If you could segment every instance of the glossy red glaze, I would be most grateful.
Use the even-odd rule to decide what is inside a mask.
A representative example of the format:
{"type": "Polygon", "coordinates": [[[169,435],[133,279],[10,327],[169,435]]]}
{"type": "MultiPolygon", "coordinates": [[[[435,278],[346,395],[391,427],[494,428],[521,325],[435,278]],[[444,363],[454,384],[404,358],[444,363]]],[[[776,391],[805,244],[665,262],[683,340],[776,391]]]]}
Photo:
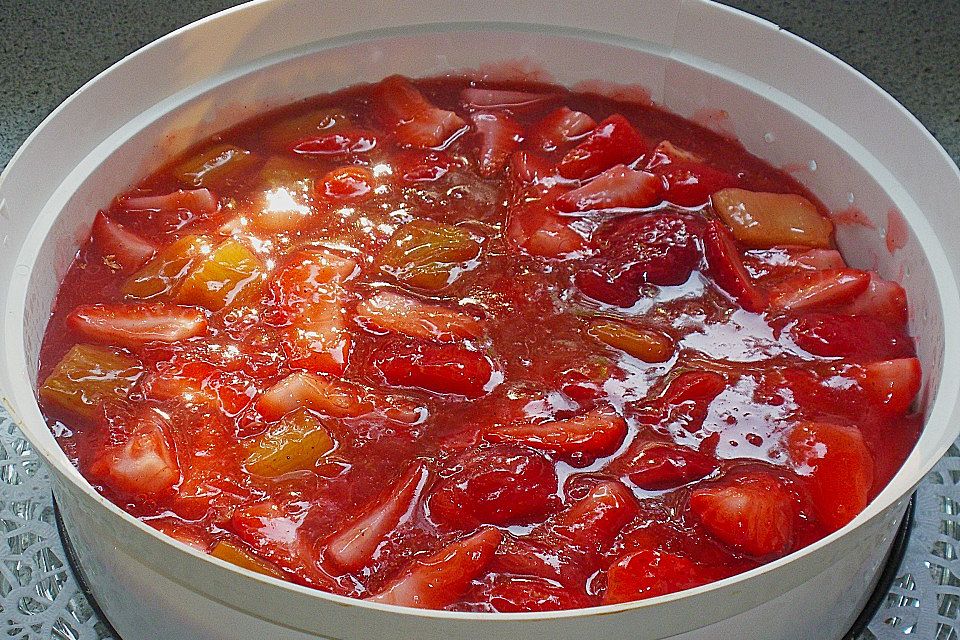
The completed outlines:
{"type": "Polygon", "coordinates": [[[572,608],[657,596],[742,572],[809,544],[848,522],[891,478],[915,443],[922,419],[912,408],[922,375],[909,337],[904,290],[872,273],[850,270],[832,247],[743,247],[710,207],[710,192],[725,187],[805,196],[826,212],[794,179],[751,156],[736,142],[660,110],[539,84],[478,85],[456,78],[412,82],[395,77],[265,114],[201,143],[104,209],[63,282],[41,351],[40,379],[45,381],[76,344],[94,344],[85,357],[129,364],[128,379],[60,376],[59,383],[109,394],[90,408],[84,397],[41,388],[42,407],[68,455],[104,495],[159,529],[206,551],[225,539],[292,581],[345,595],[419,607],[511,612],[572,608]],[[168,260],[158,295],[134,300],[127,280],[168,260]],[[664,362],[648,363],[634,357],[652,331],[676,347],[664,362]],[[227,143],[241,162],[211,168],[190,158],[227,143]],[[177,263],[166,254],[174,240],[202,236],[177,263]],[[286,436],[295,448],[264,461],[264,452],[286,436]],[[194,278],[188,299],[177,293],[184,277],[194,278]],[[185,193],[203,206],[185,207],[185,193]]]}

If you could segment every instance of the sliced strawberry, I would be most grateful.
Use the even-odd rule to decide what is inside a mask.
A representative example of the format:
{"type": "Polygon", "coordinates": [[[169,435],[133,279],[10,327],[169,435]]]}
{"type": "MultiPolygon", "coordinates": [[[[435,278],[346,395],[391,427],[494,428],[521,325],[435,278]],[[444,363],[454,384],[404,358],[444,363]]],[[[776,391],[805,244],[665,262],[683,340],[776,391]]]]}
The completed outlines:
{"type": "Polygon", "coordinates": [[[663,182],[662,198],[667,201],[685,207],[693,207],[703,205],[710,201],[710,195],[721,189],[736,186],[739,182],[737,177],[706,165],[695,162],[679,160],[658,166],[652,170],[663,182]]]}
{"type": "Polygon", "coordinates": [[[531,576],[500,575],[496,577],[490,587],[483,591],[484,599],[496,612],[509,613],[568,610],[588,606],[588,600],[583,593],[577,593],[574,589],[565,587],[557,581],[546,578],[531,576]]]}
{"type": "Polygon", "coordinates": [[[285,265],[276,276],[272,286],[272,290],[280,305],[285,311],[295,314],[305,311],[312,305],[329,299],[333,289],[332,285],[347,279],[357,270],[357,262],[323,250],[310,250],[297,251],[288,258],[285,265]]]}
{"type": "Polygon", "coordinates": [[[866,507],[874,477],[874,466],[873,459],[860,432],[856,427],[820,422],[806,422],[798,425],[790,432],[787,442],[789,454],[799,473],[806,476],[817,517],[823,525],[835,530],[844,526],[866,507]]]}
{"type": "Polygon", "coordinates": [[[549,160],[526,151],[513,152],[509,162],[509,173],[513,187],[514,193],[520,193],[528,186],[540,183],[549,176],[554,174],[554,169],[549,160]]]}
{"type": "Polygon", "coordinates": [[[557,504],[558,479],[553,465],[542,455],[521,447],[500,445],[482,447],[457,465],[455,472],[439,482],[429,501],[429,511],[432,520],[449,528],[471,530],[482,524],[501,526],[526,523],[549,512],[557,504]]]}
{"type": "Polygon", "coordinates": [[[677,376],[671,383],[666,391],[664,397],[668,404],[675,405],[690,401],[699,402],[709,402],[716,398],[726,387],[726,381],[724,377],[716,372],[706,371],[690,371],[677,376]]]}
{"type": "Polygon", "coordinates": [[[638,600],[660,596],[691,588],[710,581],[711,577],[689,559],[663,551],[653,550],[642,550],[621,556],[609,567],[607,575],[607,585],[602,604],[613,604],[638,600]]]}
{"type": "Polygon", "coordinates": [[[581,462],[612,454],[623,441],[628,430],[624,419],[611,411],[598,409],[572,419],[538,423],[525,423],[496,426],[484,433],[484,439],[493,442],[515,442],[552,453],[562,458],[581,462]]]}
{"type": "Polygon", "coordinates": [[[363,325],[376,329],[395,332],[413,337],[442,342],[452,342],[464,339],[475,339],[483,335],[483,329],[479,322],[467,315],[438,305],[433,305],[414,298],[387,291],[378,291],[358,305],[357,316],[363,325]]]}
{"type": "Polygon", "coordinates": [[[370,412],[375,408],[366,391],[361,387],[345,380],[299,371],[291,374],[264,391],[258,399],[257,408],[260,414],[268,420],[276,420],[293,410],[300,408],[308,408],[324,414],[339,417],[348,417],[362,415],[370,412]]]}
{"type": "Polygon", "coordinates": [[[200,309],[163,303],[150,304],[108,304],[82,305],[74,309],[67,317],[67,325],[72,329],[97,342],[132,347],[137,347],[153,341],[174,343],[205,334],[207,330],[206,316],[200,309]]]}
{"type": "Polygon", "coordinates": [[[858,315],[867,316],[897,326],[906,326],[908,319],[908,313],[906,293],[898,283],[881,279],[877,274],[871,272],[869,285],[865,291],[840,310],[847,315],[858,315]]]}
{"type": "Polygon", "coordinates": [[[168,194],[152,196],[128,196],[120,199],[120,204],[124,209],[132,211],[165,211],[188,210],[197,215],[207,215],[215,213],[218,209],[218,199],[209,189],[201,188],[190,190],[179,190],[168,194]]]}
{"type": "Polygon", "coordinates": [[[842,256],[839,251],[832,249],[826,249],[812,248],[797,254],[793,256],[793,261],[797,264],[820,270],[835,269],[843,269],[847,266],[842,256]]]}
{"type": "Polygon", "coordinates": [[[402,144],[420,147],[441,147],[455,134],[465,127],[466,123],[457,114],[436,107],[426,100],[420,92],[405,78],[398,76],[392,76],[375,85],[373,92],[379,117],[385,126],[392,128],[397,138],[402,144]]]}
{"type": "Polygon", "coordinates": [[[902,328],[893,327],[879,320],[863,316],[850,316],[822,313],[808,313],[797,319],[789,329],[790,336],[798,346],[812,354],[825,357],[852,357],[867,360],[879,360],[911,357],[915,355],[914,347],[911,339],[902,328]]]}
{"type": "Polygon", "coordinates": [[[284,354],[291,366],[301,368],[320,373],[341,374],[346,367],[352,343],[352,338],[348,330],[343,307],[337,299],[329,299],[316,301],[310,309],[296,316],[291,323],[280,332],[284,354]]]}
{"type": "Polygon", "coordinates": [[[489,357],[482,353],[454,344],[443,344],[392,342],[374,355],[372,364],[382,375],[388,384],[396,386],[416,387],[443,394],[454,394],[472,398],[476,398],[486,394],[497,384],[494,367],[489,357]]]}
{"type": "Polygon", "coordinates": [[[694,153],[678,147],[668,140],[662,140],[654,149],[644,167],[649,171],[661,166],[676,163],[684,163],[703,164],[703,158],[694,153]]]}
{"type": "Polygon", "coordinates": [[[585,179],[596,175],[618,164],[630,164],[649,150],[649,145],[624,116],[615,114],[602,121],[584,141],[564,156],[558,167],[560,175],[569,179],[585,179]]]}
{"type": "Polygon", "coordinates": [[[240,507],[234,511],[230,520],[229,527],[241,540],[253,548],[257,555],[271,562],[285,571],[287,579],[337,593],[345,592],[320,567],[315,546],[300,531],[307,512],[301,501],[283,505],[269,499],[240,507]]]}
{"type": "Polygon", "coordinates": [[[648,207],[659,201],[660,181],[652,174],[641,171],[635,171],[622,165],[617,165],[605,171],[586,184],[564,194],[557,199],[556,206],[559,211],[568,213],[615,208],[639,208],[648,207]]]}
{"type": "Polygon", "coordinates": [[[403,180],[409,182],[435,182],[447,174],[454,163],[446,153],[438,151],[409,150],[400,155],[396,167],[396,171],[403,180]]]}
{"type": "Polygon", "coordinates": [[[792,497],[779,479],[763,473],[753,473],[722,484],[697,487],[690,497],[690,508],[712,536],[730,546],[757,557],[764,557],[783,554],[789,547],[793,534],[794,507],[792,497]]]}
{"type": "Polygon", "coordinates": [[[714,472],[718,467],[718,462],[713,458],[689,448],[670,444],[653,444],[641,448],[627,463],[628,471],[627,475],[632,483],[644,490],[655,491],[670,489],[701,479],[714,472]]]}
{"type": "Polygon", "coordinates": [[[345,201],[355,202],[365,200],[372,195],[375,184],[375,179],[369,168],[357,166],[346,166],[331,171],[325,175],[318,185],[317,196],[321,199],[334,202],[345,201]]]}
{"type": "Polygon", "coordinates": [[[492,177],[501,171],[522,139],[523,129],[518,123],[508,116],[502,113],[490,112],[476,112],[470,115],[477,133],[478,143],[477,157],[478,161],[478,171],[482,177],[492,177]]]}
{"type": "Polygon", "coordinates": [[[275,298],[288,317],[289,323],[281,332],[284,352],[292,365],[318,372],[340,374],[346,367],[352,341],[346,325],[345,311],[340,299],[343,290],[341,282],[356,271],[356,263],[352,260],[319,250],[304,250],[294,254],[276,277],[272,287],[275,298]]]}
{"type": "Polygon", "coordinates": [[[556,189],[548,189],[541,191],[534,190],[535,195],[522,198],[511,206],[508,212],[506,233],[507,239],[511,245],[531,255],[549,258],[562,258],[586,249],[586,242],[582,236],[569,226],[553,205],[553,201],[560,191],[556,189]]]}
{"type": "Polygon", "coordinates": [[[321,134],[298,140],[291,145],[291,150],[296,154],[308,156],[347,156],[367,153],[376,147],[377,143],[376,137],[372,132],[358,129],[354,130],[341,130],[321,134]]]}
{"type": "Polygon", "coordinates": [[[126,271],[131,271],[141,266],[149,260],[157,251],[156,245],[123,227],[123,226],[107,217],[103,212],[99,212],[95,218],[92,230],[93,242],[108,264],[126,271]]]}
{"type": "Polygon", "coordinates": [[[429,471],[421,462],[413,465],[395,484],[361,512],[361,514],[340,528],[326,542],[325,557],[340,569],[349,572],[355,571],[366,565],[373,557],[378,547],[400,524],[419,500],[429,479],[429,471]]]}
{"type": "Polygon", "coordinates": [[[858,296],[866,290],[871,279],[868,272],[846,269],[828,269],[799,273],[779,283],[770,293],[770,305],[785,310],[799,310],[845,303],[858,296]]]}
{"type": "Polygon", "coordinates": [[[622,483],[614,481],[606,481],[594,485],[584,497],[567,510],[558,515],[549,525],[550,529],[570,541],[582,551],[601,551],[609,547],[622,528],[634,518],[638,510],[637,502],[633,495],[622,483]]]}
{"type": "Polygon", "coordinates": [[[502,90],[473,87],[468,87],[460,91],[460,101],[463,106],[469,109],[518,109],[539,104],[553,98],[555,94],[538,93],[513,90],[502,90]]]}
{"type": "Polygon", "coordinates": [[[169,428],[166,422],[158,413],[148,409],[133,417],[132,427],[128,427],[129,435],[124,436],[121,443],[101,451],[90,467],[91,477],[115,490],[135,496],[153,495],[169,490],[181,477],[180,469],[165,432],[169,428]]]}
{"type": "Polygon", "coordinates": [[[576,275],[576,284],[582,292],[594,299],[621,307],[630,307],[640,299],[642,284],[675,285],[685,283],[701,259],[697,239],[701,224],[699,220],[673,213],[657,213],[621,217],[604,224],[594,235],[593,244],[597,252],[576,275]]]}
{"type": "Polygon", "coordinates": [[[663,424],[678,425],[692,433],[697,432],[701,427],[707,415],[711,403],[726,387],[726,380],[719,373],[707,371],[690,371],[682,374],[673,380],[666,390],[662,399],[664,415],[656,415],[656,420],[663,424]]]}
{"type": "Polygon", "coordinates": [[[503,536],[497,529],[485,529],[470,537],[455,542],[426,558],[416,558],[411,565],[379,592],[367,600],[380,603],[431,609],[441,609],[459,599],[469,586],[471,581],[482,573],[492,559],[503,536]]]}
{"type": "Polygon", "coordinates": [[[888,415],[901,416],[908,411],[920,389],[922,376],[921,366],[918,358],[902,358],[890,360],[880,361],[864,365],[864,375],[861,385],[874,402],[883,408],[888,415]]]}
{"type": "Polygon", "coordinates": [[[746,310],[756,312],[762,311],[766,305],[763,296],[754,286],[745,268],[741,257],[728,230],[719,220],[713,220],[708,223],[704,238],[704,251],[709,273],[715,284],[734,299],[746,310]]]}
{"type": "Polygon", "coordinates": [[[563,145],[571,142],[592,131],[596,126],[595,120],[585,113],[575,111],[564,106],[557,109],[546,116],[534,127],[530,137],[533,144],[545,151],[552,151],[563,145]]]}

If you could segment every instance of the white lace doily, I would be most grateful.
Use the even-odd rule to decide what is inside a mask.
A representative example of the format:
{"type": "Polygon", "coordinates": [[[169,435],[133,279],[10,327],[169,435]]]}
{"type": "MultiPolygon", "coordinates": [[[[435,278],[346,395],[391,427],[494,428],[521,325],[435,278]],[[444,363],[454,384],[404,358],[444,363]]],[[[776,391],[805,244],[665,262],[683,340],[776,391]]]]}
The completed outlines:
{"type": "MultiPolygon", "coordinates": [[[[0,527],[3,537],[0,547],[0,638],[15,640],[118,640],[98,617],[81,590],[70,567],[56,527],[48,472],[10,419],[0,409],[0,527]]],[[[960,601],[960,451],[955,445],[921,484],[916,494],[915,517],[906,552],[886,599],[866,629],[856,640],[885,640],[911,638],[922,640],[960,640],[957,630],[960,601]]]]}

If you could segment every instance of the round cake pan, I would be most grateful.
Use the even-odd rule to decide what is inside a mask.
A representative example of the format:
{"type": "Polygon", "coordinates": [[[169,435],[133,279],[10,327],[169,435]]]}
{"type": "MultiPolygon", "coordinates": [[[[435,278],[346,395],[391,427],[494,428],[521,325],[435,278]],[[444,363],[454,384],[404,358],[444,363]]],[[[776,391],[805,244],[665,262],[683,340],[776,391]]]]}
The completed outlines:
{"type": "Polygon", "coordinates": [[[930,134],[901,106],[870,81],[831,55],[761,19],[705,0],[671,0],[522,3],[499,1],[456,3],[443,1],[326,3],[276,0],[242,5],[178,30],[133,54],[89,82],[49,116],[16,153],[0,180],[0,396],[51,470],[58,504],[91,590],[124,640],[351,639],[643,639],[712,640],[726,635],[781,640],[839,637],[848,629],[869,596],[913,488],[959,434],[960,340],[944,321],[960,317],[957,276],[960,271],[960,172],[930,134]],[[257,575],[201,553],[156,532],[101,497],[72,466],[45,425],[35,398],[39,347],[57,288],[100,207],[169,157],[206,136],[270,107],[396,73],[417,77],[466,72],[480,78],[531,78],[657,104],[736,137],[749,151],[792,172],[834,211],[863,214],[837,216],[839,246],[852,264],[901,282],[910,297],[910,326],[925,373],[920,401],[927,417],[921,438],[898,474],[865,511],[846,527],[813,545],[750,572],[684,592],[633,603],[541,614],[479,614],[413,610],[338,597],[257,575]]]}

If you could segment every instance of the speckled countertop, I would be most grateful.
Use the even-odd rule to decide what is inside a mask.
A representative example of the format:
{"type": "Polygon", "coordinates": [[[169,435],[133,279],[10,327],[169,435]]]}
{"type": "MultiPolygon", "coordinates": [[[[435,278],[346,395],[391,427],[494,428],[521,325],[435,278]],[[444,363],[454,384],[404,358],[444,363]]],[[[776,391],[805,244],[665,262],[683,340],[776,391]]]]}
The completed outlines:
{"type": "MultiPolygon", "coordinates": [[[[0,165],[4,165],[22,141],[56,105],[93,76],[128,53],[182,25],[234,4],[231,0],[81,0],[77,3],[54,0],[0,0],[0,165]]],[[[727,3],[766,18],[828,50],[869,76],[910,109],[956,159],[960,161],[960,0],[734,0],[727,3]]]]}

